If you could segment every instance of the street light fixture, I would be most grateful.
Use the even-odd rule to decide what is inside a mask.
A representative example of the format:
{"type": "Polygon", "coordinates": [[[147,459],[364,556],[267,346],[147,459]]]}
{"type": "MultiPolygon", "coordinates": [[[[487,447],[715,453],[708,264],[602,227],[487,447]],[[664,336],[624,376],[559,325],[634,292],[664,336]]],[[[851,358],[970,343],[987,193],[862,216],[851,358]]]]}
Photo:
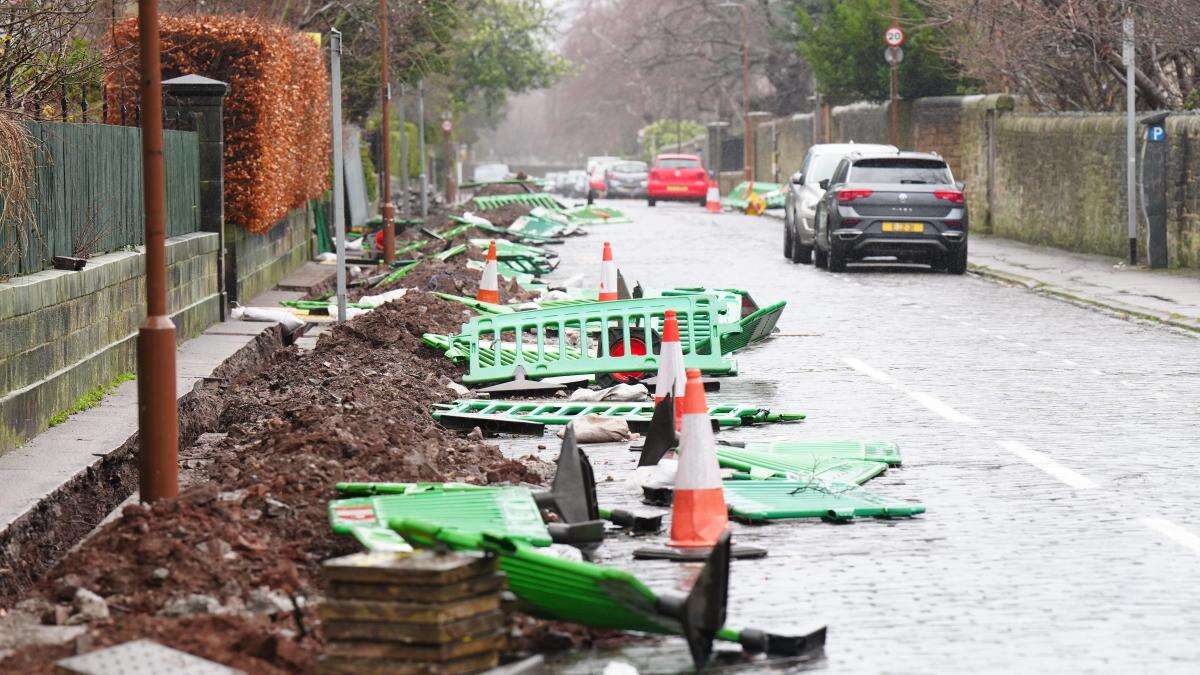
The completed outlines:
{"type": "Polygon", "coordinates": [[[727,2],[718,4],[719,8],[736,8],[740,9],[742,27],[743,91],[743,150],[744,180],[753,181],[753,173],[749,117],[750,108],[749,95],[749,68],[748,45],[748,7],[742,3],[727,2]]]}

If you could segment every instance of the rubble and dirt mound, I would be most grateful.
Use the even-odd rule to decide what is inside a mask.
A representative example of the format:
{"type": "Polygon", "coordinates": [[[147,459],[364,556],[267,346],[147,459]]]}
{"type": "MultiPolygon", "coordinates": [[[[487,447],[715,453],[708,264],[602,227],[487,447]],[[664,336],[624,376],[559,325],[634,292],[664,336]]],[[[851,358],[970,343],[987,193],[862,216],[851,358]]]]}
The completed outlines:
{"type": "MultiPolygon", "coordinates": [[[[419,342],[422,331],[456,332],[464,317],[461,307],[417,290],[322,336],[311,353],[290,348],[278,349],[260,371],[237,376],[203,391],[222,407],[218,427],[227,435],[183,453],[194,474],[193,485],[176,498],[149,506],[131,505],[52,569],[35,591],[50,607],[51,622],[75,616],[70,602],[79,588],[100,596],[111,612],[111,619],[91,621],[97,644],[120,642],[119,636],[147,636],[205,657],[207,648],[191,642],[203,616],[204,638],[223,651],[210,657],[255,672],[308,670],[320,640],[319,623],[311,609],[313,597],[320,594],[319,562],[357,550],[357,543],[331,533],[325,509],[338,481],[437,481],[542,483],[548,467],[532,457],[520,462],[505,458],[496,446],[460,436],[436,426],[428,412],[431,404],[454,397],[446,386],[457,373],[455,366],[419,342]],[[267,605],[266,618],[255,608],[264,593],[284,599],[267,605]],[[284,641],[291,656],[279,656],[284,641]]],[[[18,663],[34,673],[65,655],[45,647],[29,647],[0,662],[0,671],[18,663]]]]}
{"type": "Polygon", "coordinates": [[[522,182],[505,182],[503,183],[488,183],[475,188],[472,193],[472,197],[516,194],[522,194],[540,191],[536,185],[532,183],[522,182]]]}

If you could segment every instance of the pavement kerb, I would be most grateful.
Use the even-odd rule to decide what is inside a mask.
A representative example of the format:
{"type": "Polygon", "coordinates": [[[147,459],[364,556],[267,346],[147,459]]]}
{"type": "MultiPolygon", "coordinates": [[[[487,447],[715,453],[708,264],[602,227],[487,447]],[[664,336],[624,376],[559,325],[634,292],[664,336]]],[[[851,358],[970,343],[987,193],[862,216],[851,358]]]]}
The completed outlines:
{"type": "Polygon", "coordinates": [[[1185,317],[1157,312],[1117,302],[1082,296],[1030,277],[1000,271],[981,264],[969,263],[969,271],[982,278],[1010,285],[1020,286],[1032,292],[1045,295],[1080,306],[1101,311],[1123,317],[1130,317],[1185,330],[1200,335],[1200,319],[1189,320],[1185,317]]]}
{"type": "MultiPolygon", "coordinates": [[[[1200,317],[1193,320],[1181,316],[1155,312],[1147,309],[1116,302],[1081,296],[1036,279],[994,269],[985,265],[969,263],[969,271],[981,278],[1010,285],[1020,286],[1028,290],[1087,308],[1123,317],[1130,317],[1188,331],[1192,333],[1200,334],[1200,317]]],[[[764,215],[779,220],[784,220],[783,214],[768,211],[764,215]]]]}

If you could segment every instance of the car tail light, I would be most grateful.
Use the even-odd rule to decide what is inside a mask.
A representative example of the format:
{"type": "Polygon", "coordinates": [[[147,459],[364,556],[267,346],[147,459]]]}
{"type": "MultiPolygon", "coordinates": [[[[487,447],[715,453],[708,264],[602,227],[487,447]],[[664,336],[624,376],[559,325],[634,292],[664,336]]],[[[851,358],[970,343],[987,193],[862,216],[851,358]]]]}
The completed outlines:
{"type": "Polygon", "coordinates": [[[843,218],[841,221],[841,225],[846,226],[855,226],[860,224],[861,220],[857,218],[843,218]]]}
{"type": "Polygon", "coordinates": [[[950,202],[953,204],[963,204],[965,200],[963,192],[956,190],[947,190],[943,191],[934,191],[933,195],[936,199],[950,202]]]}
{"type": "Polygon", "coordinates": [[[962,220],[946,220],[942,222],[948,227],[955,229],[962,229],[962,220]]]}
{"type": "Polygon", "coordinates": [[[839,203],[848,203],[861,198],[866,198],[872,195],[874,191],[867,189],[844,189],[836,191],[836,197],[839,203]]]}

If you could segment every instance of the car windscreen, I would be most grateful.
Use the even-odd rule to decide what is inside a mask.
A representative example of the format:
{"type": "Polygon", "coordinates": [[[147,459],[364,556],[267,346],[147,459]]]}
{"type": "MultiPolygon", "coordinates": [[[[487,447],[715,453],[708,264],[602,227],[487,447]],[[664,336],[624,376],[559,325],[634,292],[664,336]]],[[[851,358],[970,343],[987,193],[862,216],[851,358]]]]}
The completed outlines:
{"type": "Polygon", "coordinates": [[[815,185],[822,180],[830,179],[843,156],[839,154],[822,154],[811,157],[810,166],[804,171],[805,183],[815,185]]]}
{"type": "Polygon", "coordinates": [[[647,165],[642,162],[626,162],[614,165],[611,170],[616,173],[645,173],[647,170],[647,165]]]}
{"type": "Polygon", "coordinates": [[[896,184],[948,184],[953,181],[947,164],[943,160],[898,158],[868,158],[854,162],[847,178],[847,182],[859,183],[896,184]]]}
{"type": "Polygon", "coordinates": [[[699,168],[701,165],[697,159],[685,158],[662,158],[657,161],[657,168],[673,169],[686,168],[699,168]]]}

